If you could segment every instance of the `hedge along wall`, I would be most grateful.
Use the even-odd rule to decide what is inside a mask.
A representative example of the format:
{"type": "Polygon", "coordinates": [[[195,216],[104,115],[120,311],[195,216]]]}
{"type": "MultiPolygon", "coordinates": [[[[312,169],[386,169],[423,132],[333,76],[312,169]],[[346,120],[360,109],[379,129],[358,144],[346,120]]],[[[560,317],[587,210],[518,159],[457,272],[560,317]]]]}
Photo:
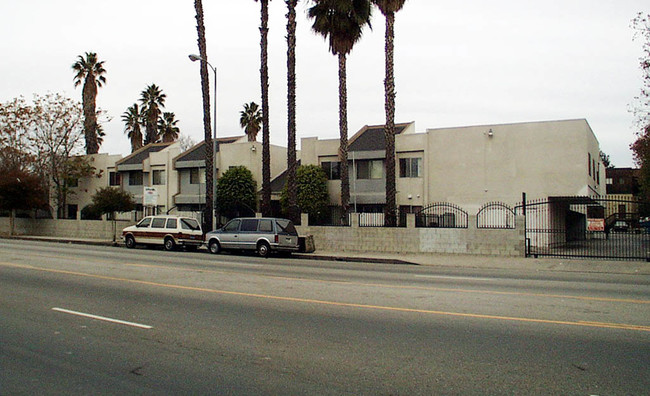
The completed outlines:
{"type": "MultiPolygon", "coordinates": [[[[459,254],[488,255],[518,257],[525,256],[525,243],[524,218],[520,216],[516,218],[516,224],[514,229],[483,229],[477,227],[476,216],[469,216],[468,228],[416,228],[414,215],[410,214],[407,218],[407,228],[389,227],[358,227],[358,221],[353,216],[351,226],[347,227],[313,226],[305,225],[297,227],[300,235],[313,235],[316,251],[372,252],[391,253],[436,253],[459,254]]],[[[308,224],[308,218],[303,214],[302,224],[308,224]]]]}

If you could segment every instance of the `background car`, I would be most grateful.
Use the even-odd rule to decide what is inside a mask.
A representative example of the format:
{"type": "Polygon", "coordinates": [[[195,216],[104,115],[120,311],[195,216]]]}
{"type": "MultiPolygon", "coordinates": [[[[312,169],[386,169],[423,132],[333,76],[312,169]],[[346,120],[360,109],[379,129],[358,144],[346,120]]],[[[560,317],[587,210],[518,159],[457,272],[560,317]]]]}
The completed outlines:
{"type": "Polygon", "coordinates": [[[122,237],[127,248],[134,248],[137,244],[154,245],[161,245],[168,251],[173,250],[178,246],[183,246],[191,249],[195,249],[202,245],[204,240],[202,230],[198,221],[192,218],[166,215],[160,215],[158,216],[147,216],[135,225],[124,228],[122,232],[122,237]]]}
{"type": "Polygon", "coordinates": [[[216,254],[224,250],[242,250],[255,251],[264,258],[272,252],[281,252],[290,253],[299,250],[299,240],[298,233],[293,223],[289,219],[275,218],[237,218],[228,222],[223,228],[207,233],[205,239],[208,249],[211,253],[216,254]]]}
{"type": "Polygon", "coordinates": [[[616,221],[612,228],[614,232],[627,232],[629,228],[629,226],[626,221],[619,220],[617,221],[616,221]]]}

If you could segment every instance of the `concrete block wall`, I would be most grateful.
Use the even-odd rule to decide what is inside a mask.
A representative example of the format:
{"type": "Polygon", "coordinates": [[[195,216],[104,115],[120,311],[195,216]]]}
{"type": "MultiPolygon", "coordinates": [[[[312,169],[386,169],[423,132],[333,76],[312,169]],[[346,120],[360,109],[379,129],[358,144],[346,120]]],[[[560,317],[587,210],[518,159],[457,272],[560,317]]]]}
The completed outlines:
{"type": "MultiPolygon", "coordinates": [[[[313,235],[316,251],[369,252],[422,254],[427,253],[463,254],[520,257],[525,255],[525,238],[523,217],[517,218],[515,229],[477,229],[475,216],[470,216],[468,228],[416,228],[414,219],[407,219],[407,228],[363,227],[359,227],[357,222],[353,221],[350,227],[328,227],[303,225],[298,227],[299,233],[303,235],[313,235]]],[[[308,224],[308,219],[303,217],[302,224],[308,224]]]]}
{"type": "MultiPolygon", "coordinates": [[[[113,240],[113,222],[104,220],[81,220],[47,219],[16,218],[14,227],[15,235],[22,235],[60,237],[75,239],[90,239],[113,240]]],[[[10,219],[3,216],[0,220],[0,234],[5,235],[10,235],[10,219]]],[[[123,228],[135,222],[119,220],[115,224],[116,238],[118,241],[123,228]]]]}

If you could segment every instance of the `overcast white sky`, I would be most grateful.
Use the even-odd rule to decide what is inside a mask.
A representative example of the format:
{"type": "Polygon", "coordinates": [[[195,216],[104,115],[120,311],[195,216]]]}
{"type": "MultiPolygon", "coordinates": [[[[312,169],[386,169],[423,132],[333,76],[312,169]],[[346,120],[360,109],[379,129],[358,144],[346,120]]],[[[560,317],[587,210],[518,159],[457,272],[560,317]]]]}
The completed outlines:
{"type": "MultiPolygon", "coordinates": [[[[580,118],[587,118],[603,149],[617,166],[632,166],[629,144],[634,140],[633,117],[627,109],[642,85],[638,62],[642,43],[633,43],[629,22],[639,11],[650,12],[647,0],[553,0],[530,2],[518,0],[458,0],[454,1],[408,0],[396,20],[396,48],[397,122],[416,121],[416,131],[442,127],[580,118]]],[[[131,150],[120,117],[127,107],[136,102],[145,86],[155,82],[167,94],[166,111],[175,112],[182,132],[198,142],[203,138],[199,65],[188,60],[189,53],[198,53],[195,13],[193,0],[0,0],[0,103],[21,95],[29,99],[34,93],[59,92],[81,101],[81,88],[74,89],[71,65],[86,51],[96,52],[105,63],[107,83],[99,92],[97,104],[114,118],[104,126],[108,134],[100,152],[128,154],[131,150]]],[[[218,68],[218,136],[243,135],[237,121],[244,102],[260,102],[259,63],[259,3],[252,0],[203,0],[209,61],[218,68]]],[[[298,137],[338,138],[338,87],[337,64],[323,39],[311,33],[306,14],[309,2],[301,0],[298,7],[298,73],[297,112],[298,137]]],[[[384,19],[380,12],[375,12],[372,31],[368,29],[348,59],[349,124],[350,136],[364,125],[384,123],[383,66],[384,19]]],[[[286,146],[286,6],[283,0],[271,0],[269,41],[271,143],[286,146]]]]}

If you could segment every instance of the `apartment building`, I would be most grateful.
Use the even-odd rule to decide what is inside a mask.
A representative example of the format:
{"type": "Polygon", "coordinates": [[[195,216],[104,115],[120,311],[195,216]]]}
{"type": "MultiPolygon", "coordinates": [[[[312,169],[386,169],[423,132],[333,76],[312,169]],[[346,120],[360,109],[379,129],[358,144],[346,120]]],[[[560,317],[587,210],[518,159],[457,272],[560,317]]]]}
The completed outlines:
{"type": "MultiPolygon", "coordinates": [[[[414,122],[396,125],[396,169],[397,205],[401,211],[414,212],[434,202],[451,202],[471,211],[476,210],[486,202],[498,201],[513,205],[521,201],[522,193],[533,199],[566,196],[598,197],[605,194],[604,168],[600,161],[598,142],[586,119],[567,120],[428,129],[424,132],[416,132],[414,122]]],[[[359,212],[382,212],[385,204],[385,145],[383,125],[365,126],[349,139],[348,161],[350,180],[350,207],[359,212]]],[[[328,185],[331,205],[340,205],[340,162],[338,158],[339,139],[322,139],[311,137],[301,139],[302,163],[321,165],[329,177],[328,185]]]]}

